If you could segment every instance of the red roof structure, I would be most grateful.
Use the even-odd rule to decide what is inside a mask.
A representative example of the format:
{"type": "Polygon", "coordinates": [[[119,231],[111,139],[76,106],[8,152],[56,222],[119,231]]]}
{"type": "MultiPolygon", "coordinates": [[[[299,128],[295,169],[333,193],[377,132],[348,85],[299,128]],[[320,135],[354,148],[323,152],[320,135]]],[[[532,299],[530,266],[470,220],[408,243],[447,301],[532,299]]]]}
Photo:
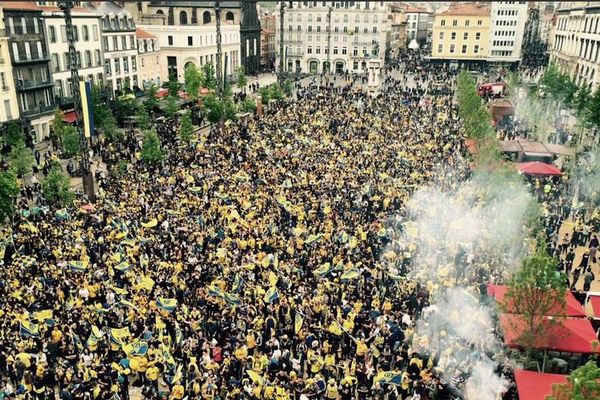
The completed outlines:
{"type": "Polygon", "coordinates": [[[139,39],[154,39],[157,37],[140,28],[136,28],[136,37],[139,39]]]}
{"type": "Polygon", "coordinates": [[[532,162],[517,163],[517,167],[521,172],[525,174],[539,177],[550,176],[563,176],[562,172],[558,168],[551,164],[544,163],[537,161],[532,162]]]}
{"type": "Polygon", "coordinates": [[[546,397],[552,393],[552,385],[559,384],[567,382],[567,375],[552,374],[516,369],[514,372],[515,380],[520,400],[545,400],[546,397]]]}
{"type": "MultiPolygon", "coordinates": [[[[584,311],[580,303],[578,302],[570,291],[567,291],[565,296],[566,306],[566,316],[573,317],[585,317],[584,311]]],[[[499,285],[495,285],[489,284],[487,288],[487,292],[490,296],[495,298],[499,303],[503,302],[504,297],[508,290],[508,286],[499,285]]],[[[558,309],[552,312],[548,315],[558,315],[558,309]]]]}
{"type": "MultiPolygon", "coordinates": [[[[538,338],[534,348],[541,350],[547,350],[583,354],[600,354],[600,349],[593,349],[592,342],[598,340],[589,320],[585,319],[570,318],[566,318],[559,324],[554,326],[549,333],[542,338],[538,338]]],[[[509,347],[514,348],[518,348],[517,339],[521,334],[524,326],[524,322],[518,314],[501,314],[499,318],[504,334],[504,344],[509,347]]]]}

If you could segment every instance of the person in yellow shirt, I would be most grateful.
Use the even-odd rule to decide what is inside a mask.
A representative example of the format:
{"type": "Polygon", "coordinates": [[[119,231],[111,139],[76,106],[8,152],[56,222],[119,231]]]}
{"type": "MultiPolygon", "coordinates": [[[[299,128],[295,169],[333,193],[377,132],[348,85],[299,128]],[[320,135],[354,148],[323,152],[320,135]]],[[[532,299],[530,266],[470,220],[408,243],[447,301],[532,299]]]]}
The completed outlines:
{"type": "Polygon", "coordinates": [[[183,386],[179,383],[178,383],[173,386],[173,387],[171,391],[171,394],[169,398],[171,400],[178,400],[183,398],[185,394],[185,391],[183,386]]]}

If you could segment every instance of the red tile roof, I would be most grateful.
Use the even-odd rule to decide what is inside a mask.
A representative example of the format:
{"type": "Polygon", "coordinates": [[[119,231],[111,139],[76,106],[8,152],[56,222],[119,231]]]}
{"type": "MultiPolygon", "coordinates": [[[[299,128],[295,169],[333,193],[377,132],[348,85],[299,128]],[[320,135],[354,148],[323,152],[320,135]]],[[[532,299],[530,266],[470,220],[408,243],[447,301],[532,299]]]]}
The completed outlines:
{"type": "Polygon", "coordinates": [[[480,16],[490,16],[490,10],[489,6],[480,4],[471,4],[460,4],[454,5],[447,10],[439,13],[439,15],[445,15],[468,16],[473,16],[471,15],[480,16]]]}
{"type": "Polygon", "coordinates": [[[42,11],[42,8],[38,6],[34,3],[29,1],[0,1],[0,7],[1,7],[7,10],[12,10],[33,11],[42,11]]]}
{"type": "Polygon", "coordinates": [[[136,34],[137,38],[144,39],[153,39],[157,37],[153,35],[142,29],[138,28],[136,28],[136,34]]]}

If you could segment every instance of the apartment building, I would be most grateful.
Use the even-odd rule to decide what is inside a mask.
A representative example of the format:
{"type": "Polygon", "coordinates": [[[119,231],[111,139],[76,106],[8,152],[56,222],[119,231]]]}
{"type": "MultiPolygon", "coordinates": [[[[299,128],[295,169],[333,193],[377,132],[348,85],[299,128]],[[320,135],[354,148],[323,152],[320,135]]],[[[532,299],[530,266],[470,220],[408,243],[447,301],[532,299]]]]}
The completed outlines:
{"type": "Polygon", "coordinates": [[[489,6],[484,4],[468,3],[454,5],[447,9],[436,14],[433,29],[431,55],[431,61],[447,63],[454,66],[484,66],[489,50],[489,39],[491,19],[489,6]]]}
{"type": "Polygon", "coordinates": [[[1,4],[4,9],[4,21],[10,52],[10,59],[19,107],[19,112],[25,134],[31,136],[34,141],[39,141],[48,136],[50,131],[50,125],[55,107],[53,92],[54,81],[53,83],[50,67],[50,57],[46,35],[46,30],[42,16],[43,9],[32,2],[5,2],[1,4]]]}
{"type": "Polygon", "coordinates": [[[145,89],[153,84],[160,85],[162,82],[162,78],[163,74],[161,70],[160,55],[160,46],[157,37],[147,32],[140,28],[136,28],[136,33],[138,53],[139,69],[138,77],[141,82],[142,88],[145,89]]]}
{"type": "Polygon", "coordinates": [[[600,81],[600,2],[560,2],[556,10],[554,32],[551,36],[550,49],[550,61],[556,63],[560,70],[570,75],[578,84],[590,86],[593,90],[597,89],[600,81]]]}
{"type": "MultiPolygon", "coordinates": [[[[76,64],[80,78],[95,85],[104,85],[104,61],[101,32],[101,15],[81,7],[74,7],[71,12],[74,30],[77,64],[76,64]]],[[[51,60],[51,71],[54,84],[53,93],[56,103],[64,109],[73,108],[71,77],[69,50],[66,27],[63,12],[56,6],[45,5],[41,7],[47,34],[49,52],[51,60]]],[[[80,90],[77,86],[74,90],[80,90]]]]}
{"type": "Polygon", "coordinates": [[[427,41],[431,36],[433,24],[433,14],[423,7],[414,6],[409,4],[401,3],[401,7],[403,7],[406,18],[406,35],[408,41],[416,40],[421,43],[427,41]]]}
{"type": "Polygon", "coordinates": [[[407,41],[407,14],[405,13],[405,9],[400,6],[392,5],[391,10],[391,22],[390,45],[392,50],[396,50],[407,47],[407,41]]]}
{"type": "MultiPolygon", "coordinates": [[[[382,1],[337,1],[333,2],[317,1],[304,1],[300,2],[285,2],[284,29],[284,70],[289,72],[318,74],[325,72],[346,73],[367,73],[369,59],[376,59],[383,65],[384,55],[390,41],[391,26],[390,11],[391,3],[382,1]]],[[[278,26],[276,50],[279,53],[280,27],[278,26]]],[[[277,63],[279,63],[279,55],[277,55],[277,63]]]]}
{"type": "Polygon", "coordinates": [[[6,29],[5,29],[3,8],[0,5],[0,96],[1,100],[0,109],[0,124],[9,121],[14,120],[19,118],[19,110],[14,80],[9,47],[9,38],[6,34],[6,29]]]}
{"type": "Polygon", "coordinates": [[[487,59],[489,63],[518,64],[521,59],[523,40],[525,30],[525,26],[528,18],[528,2],[522,1],[499,1],[491,3],[491,21],[487,59]]]}

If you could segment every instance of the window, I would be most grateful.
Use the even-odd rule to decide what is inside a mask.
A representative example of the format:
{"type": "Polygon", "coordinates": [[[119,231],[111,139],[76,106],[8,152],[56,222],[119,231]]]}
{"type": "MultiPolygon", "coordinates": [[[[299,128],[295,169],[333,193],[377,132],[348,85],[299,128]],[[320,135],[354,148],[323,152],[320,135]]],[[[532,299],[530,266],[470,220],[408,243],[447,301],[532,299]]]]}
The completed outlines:
{"type": "Polygon", "coordinates": [[[115,74],[120,74],[120,63],[118,58],[115,58],[114,61],[114,66],[115,74]]]}
{"type": "Polygon", "coordinates": [[[479,50],[479,45],[474,45],[474,50],[472,51],[476,54],[478,54],[479,50]]]}
{"type": "Polygon", "coordinates": [[[84,25],[83,27],[82,25],[82,35],[83,41],[89,41],[89,30],[88,26],[84,25]]]}
{"type": "Polygon", "coordinates": [[[482,20],[478,20],[477,23],[478,26],[482,26],[482,20]]]}
{"type": "Polygon", "coordinates": [[[317,26],[317,33],[320,33],[321,31],[321,26],[317,26]]]}
{"type": "MultiPolygon", "coordinates": [[[[11,120],[13,118],[11,110],[11,105],[10,100],[4,100],[4,104],[6,116],[7,116],[7,120],[11,120]]],[[[4,86],[3,87],[4,89],[4,86]]]]}
{"type": "Polygon", "coordinates": [[[131,67],[133,72],[136,72],[137,70],[136,58],[137,57],[133,56],[131,58],[131,67]]]}
{"type": "Polygon", "coordinates": [[[124,73],[128,73],[129,72],[129,68],[128,57],[123,57],[123,69],[124,73]]]}
{"type": "Polygon", "coordinates": [[[113,50],[117,50],[119,49],[118,44],[118,40],[117,36],[113,36],[113,50]]]}
{"type": "Polygon", "coordinates": [[[466,54],[467,50],[467,45],[462,45],[461,53],[464,54],[466,54]]]}
{"type": "Polygon", "coordinates": [[[96,25],[92,25],[93,39],[94,41],[98,41],[98,26],[96,25]]]}
{"type": "Polygon", "coordinates": [[[347,55],[347,49],[348,48],[344,47],[342,49],[342,55],[347,55]]]}
{"type": "Polygon", "coordinates": [[[340,54],[339,53],[338,47],[334,47],[333,52],[334,55],[340,54]]]}
{"type": "Polygon", "coordinates": [[[122,45],[122,49],[127,49],[127,38],[124,36],[121,37],[122,45]]]}
{"type": "Polygon", "coordinates": [[[108,37],[104,37],[103,39],[103,43],[105,51],[109,51],[109,46],[108,37]]]}
{"type": "Polygon", "coordinates": [[[450,47],[450,53],[454,53],[455,49],[455,45],[453,44],[451,44],[450,47]]]}
{"type": "Polygon", "coordinates": [[[189,46],[193,46],[193,36],[189,36],[187,37],[188,45],[189,46]]]}
{"type": "Polygon", "coordinates": [[[440,32],[439,35],[439,39],[442,40],[444,39],[444,32],[440,32]]]}
{"type": "Polygon", "coordinates": [[[296,31],[299,32],[301,32],[302,31],[301,26],[302,25],[297,25],[296,31]]]}
{"type": "Polygon", "coordinates": [[[315,52],[316,54],[320,54],[321,53],[320,49],[321,51],[320,47],[316,47],[315,52]]]}
{"type": "Polygon", "coordinates": [[[132,35],[130,35],[130,47],[131,49],[135,49],[136,48],[135,43],[135,37],[132,35]]]}
{"type": "Polygon", "coordinates": [[[354,31],[355,34],[358,34],[359,32],[359,27],[357,26],[355,26],[354,31]]]}
{"type": "Polygon", "coordinates": [[[468,18],[465,22],[465,27],[469,27],[470,25],[470,21],[468,18]]]}
{"type": "Polygon", "coordinates": [[[168,38],[168,45],[172,46],[173,44],[173,36],[169,35],[168,38]]]}
{"type": "Polygon", "coordinates": [[[53,53],[51,57],[52,59],[52,63],[53,71],[55,72],[59,72],[60,70],[60,62],[58,54],[54,53],[53,53]]]}
{"type": "Polygon", "coordinates": [[[353,70],[357,70],[358,68],[358,61],[354,61],[353,64],[353,70]]]}
{"type": "Polygon", "coordinates": [[[308,27],[308,32],[311,33],[312,31],[312,27],[310,24],[308,27]]]}
{"type": "Polygon", "coordinates": [[[95,50],[95,64],[96,66],[100,66],[101,65],[100,54],[100,50],[95,50]]]}
{"type": "Polygon", "coordinates": [[[373,27],[373,33],[376,34],[377,32],[377,27],[373,27]]]}
{"type": "Polygon", "coordinates": [[[73,26],[73,33],[74,39],[76,42],[79,41],[78,27],[77,26],[73,26]]]}
{"type": "Polygon", "coordinates": [[[180,13],[179,20],[180,25],[187,25],[188,23],[187,13],[185,11],[181,11],[180,13]]]}
{"type": "Polygon", "coordinates": [[[56,30],[54,26],[49,26],[49,39],[50,43],[56,43],[56,30]]]}
{"type": "Polygon", "coordinates": [[[368,34],[368,29],[366,26],[363,30],[364,35],[365,34],[368,34]]]}
{"type": "Polygon", "coordinates": [[[292,32],[293,28],[292,24],[291,26],[290,24],[288,27],[288,32],[292,32]]]}
{"type": "Polygon", "coordinates": [[[144,64],[144,60],[142,57],[140,61],[141,61],[141,65],[143,69],[145,65],[144,64]]]}
{"type": "Polygon", "coordinates": [[[61,40],[64,44],[65,43],[67,42],[66,25],[61,25],[61,40]]]}
{"type": "Polygon", "coordinates": [[[358,56],[358,48],[353,48],[353,56],[358,56]]]}
{"type": "Polygon", "coordinates": [[[452,22],[452,26],[455,26],[453,27],[457,26],[457,20],[453,20],[452,22]]]}
{"type": "Polygon", "coordinates": [[[92,54],[90,50],[86,50],[84,54],[85,60],[85,64],[87,68],[92,67],[92,54]]]}
{"type": "Polygon", "coordinates": [[[443,44],[438,44],[437,53],[442,53],[443,49],[443,44]]]}
{"type": "Polygon", "coordinates": [[[310,36],[307,36],[307,40],[308,42],[312,42],[312,35],[308,35],[310,36]]]}
{"type": "Polygon", "coordinates": [[[207,24],[211,22],[211,13],[209,11],[205,11],[203,14],[203,24],[207,24]]]}
{"type": "Polygon", "coordinates": [[[468,40],[468,32],[464,32],[463,36],[463,40],[468,40]]]}
{"type": "Polygon", "coordinates": [[[444,20],[443,18],[440,22],[441,27],[442,26],[445,26],[446,24],[445,18],[444,20]]]}
{"type": "Polygon", "coordinates": [[[309,46],[307,48],[307,54],[312,54],[312,48],[313,47],[309,46]]]}
{"type": "Polygon", "coordinates": [[[455,40],[456,38],[456,32],[451,32],[451,40],[455,40]]]}
{"type": "Polygon", "coordinates": [[[110,76],[111,74],[111,64],[109,59],[105,60],[105,69],[106,75],[110,76]]]}

